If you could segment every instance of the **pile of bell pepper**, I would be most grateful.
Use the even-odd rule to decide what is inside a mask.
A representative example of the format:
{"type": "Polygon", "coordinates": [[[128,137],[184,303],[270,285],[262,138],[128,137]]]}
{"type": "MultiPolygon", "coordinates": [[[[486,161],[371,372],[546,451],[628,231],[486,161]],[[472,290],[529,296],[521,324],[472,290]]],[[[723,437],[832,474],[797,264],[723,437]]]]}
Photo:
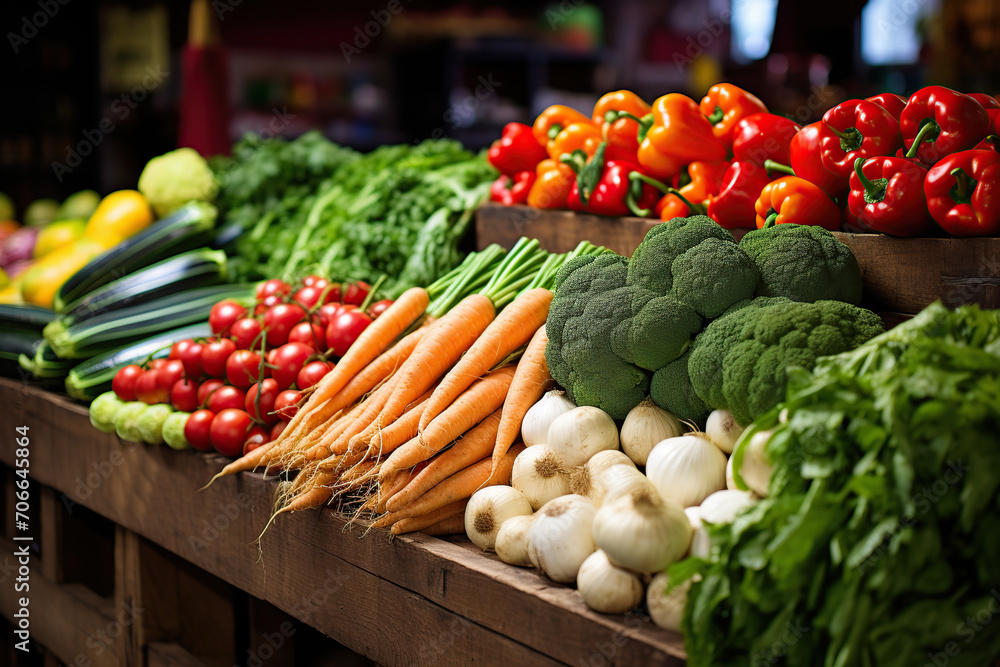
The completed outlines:
{"type": "Polygon", "coordinates": [[[731,229],[786,223],[817,225],[830,230],[871,231],[900,236],[936,234],[936,228],[954,236],[1000,235],[1000,102],[986,94],[965,94],[939,86],[925,87],[907,99],[891,93],[846,101],[828,110],[821,120],[803,127],[790,118],[770,113],[759,98],[730,83],[713,85],[701,102],[673,92],[649,104],[627,89],[608,93],[599,99],[590,117],[566,106],[553,105],[541,113],[531,126],[511,122],[489,150],[489,160],[502,174],[493,187],[490,199],[507,205],[522,204],[543,209],[566,209],[608,216],[635,215],[668,219],[700,213],[731,229]]]}

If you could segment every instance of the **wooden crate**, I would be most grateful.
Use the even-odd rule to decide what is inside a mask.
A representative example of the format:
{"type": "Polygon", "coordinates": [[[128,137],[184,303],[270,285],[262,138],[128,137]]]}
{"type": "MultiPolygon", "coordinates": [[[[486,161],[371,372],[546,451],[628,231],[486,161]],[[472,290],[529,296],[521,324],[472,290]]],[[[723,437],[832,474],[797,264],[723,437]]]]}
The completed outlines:
{"type": "MultiPolygon", "coordinates": [[[[837,233],[838,237],[850,246],[858,260],[865,286],[865,304],[891,321],[915,314],[937,299],[952,307],[967,303],[976,303],[985,308],[1000,309],[1000,238],[924,238],[904,239],[875,234],[857,234],[837,233]]],[[[508,207],[488,203],[477,210],[476,229],[478,249],[495,242],[509,248],[521,236],[537,238],[545,249],[555,252],[565,252],[572,249],[582,240],[605,246],[621,254],[630,255],[657,221],[632,217],[614,218],[580,214],[567,211],[543,211],[522,206],[508,207]]],[[[735,230],[733,234],[739,238],[748,230],[735,230]]]]}

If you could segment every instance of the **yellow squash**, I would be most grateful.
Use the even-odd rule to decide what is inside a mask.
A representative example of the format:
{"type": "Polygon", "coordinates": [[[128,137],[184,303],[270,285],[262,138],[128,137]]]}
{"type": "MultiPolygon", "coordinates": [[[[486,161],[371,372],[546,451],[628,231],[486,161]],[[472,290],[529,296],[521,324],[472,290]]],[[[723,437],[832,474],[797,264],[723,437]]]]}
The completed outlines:
{"type": "Polygon", "coordinates": [[[62,284],[94,258],[118,242],[117,237],[106,235],[95,237],[85,236],[70,244],[51,252],[36,262],[22,274],[18,276],[21,298],[28,303],[51,308],[55,293],[62,284]]]}
{"type": "Polygon", "coordinates": [[[34,258],[38,259],[57,249],[70,244],[83,236],[86,225],[86,221],[82,219],[69,219],[50,223],[40,230],[36,242],[33,253],[34,258]]]}
{"type": "Polygon", "coordinates": [[[153,214],[148,202],[142,194],[134,190],[121,190],[112,193],[103,198],[86,225],[85,236],[94,237],[101,235],[115,235],[119,241],[127,238],[144,229],[153,222],[153,214]]]}

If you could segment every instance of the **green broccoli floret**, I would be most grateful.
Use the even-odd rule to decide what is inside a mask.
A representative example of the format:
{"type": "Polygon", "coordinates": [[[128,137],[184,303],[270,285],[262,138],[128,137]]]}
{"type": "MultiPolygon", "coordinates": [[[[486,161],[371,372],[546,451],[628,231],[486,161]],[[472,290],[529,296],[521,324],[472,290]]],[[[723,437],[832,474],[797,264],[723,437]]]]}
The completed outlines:
{"type": "Polygon", "coordinates": [[[857,305],[861,301],[862,281],[859,266],[849,247],[822,227],[782,224],[771,227],[752,231],[744,236],[739,245],[758,267],[761,279],[756,292],[757,296],[784,296],[796,301],[838,300],[857,305]]]}
{"type": "Polygon", "coordinates": [[[731,233],[706,216],[697,215],[686,218],[675,218],[655,226],[649,232],[633,254],[629,263],[628,284],[661,294],[666,294],[671,290],[673,282],[671,267],[675,259],[704,241],[711,238],[734,242],[731,233]]]}
{"type": "Polygon", "coordinates": [[[199,201],[212,202],[218,192],[218,184],[206,160],[192,148],[180,148],[151,159],[144,168],[138,180],[138,190],[143,194],[159,218],[175,210],[190,201],[199,201]]]}
{"type": "Polygon", "coordinates": [[[712,408],[729,408],[738,423],[748,424],[759,415],[773,407],[784,398],[788,367],[796,366],[811,369],[819,357],[840,353],[854,348],[885,330],[880,318],[871,312],[840,301],[827,300],[809,303],[770,299],[762,305],[757,298],[747,306],[730,312],[709,325],[696,339],[689,364],[693,386],[700,397],[712,408]],[[721,366],[721,384],[718,371],[721,366]]]}
{"type": "Polygon", "coordinates": [[[753,297],[758,285],[759,275],[754,263],[734,241],[710,238],[703,241],[676,258],[671,265],[673,280],[672,294],[677,299],[692,307],[702,316],[709,319],[717,317],[739,301],[753,297]]]}
{"type": "Polygon", "coordinates": [[[680,356],[690,345],[694,336],[703,328],[702,319],[696,311],[670,295],[659,296],[655,293],[639,289],[632,289],[632,315],[618,323],[612,332],[611,343],[613,352],[623,360],[650,371],[655,371],[680,356]]]}
{"type": "Polygon", "coordinates": [[[691,354],[690,349],[685,354],[656,371],[653,376],[650,387],[650,397],[660,407],[681,419],[699,424],[703,424],[711,410],[698,395],[692,386],[688,370],[688,365],[691,354]]]}

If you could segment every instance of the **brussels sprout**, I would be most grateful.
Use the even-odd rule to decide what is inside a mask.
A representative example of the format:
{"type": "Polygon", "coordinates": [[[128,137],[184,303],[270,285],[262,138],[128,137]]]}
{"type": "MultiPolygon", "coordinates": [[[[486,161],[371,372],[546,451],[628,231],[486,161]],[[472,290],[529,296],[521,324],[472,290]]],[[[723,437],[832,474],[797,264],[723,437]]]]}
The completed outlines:
{"type": "Polygon", "coordinates": [[[162,429],[165,419],[173,412],[173,408],[167,404],[156,404],[148,407],[140,416],[138,422],[138,432],[143,442],[152,445],[158,445],[163,443],[164,439],[162,433],[162,429]]]}
{"type": "Polygon", "coordinates": [[[188,412],[173,412],[164,420],[162,428],[162,434],[164,442],[170,447],[177,450],[182,450],[190,448],[190,445],[185,437],[184,430],[187,420],[190,415],[188,412]]]}
{"type": "Polygon", "coordinates": [[[138,430],[138,421],[142,413],[149,406],[145,402],[139,401],[132,401],[124,404],[118,411],[115,417],[115,431],[120,439],[133,442],[140,442],[141,440],[138,430]]]}
{"type": "Polygon", "coordinates": [[[111,433],[115,431],[115,418],[119,410],[124,404],[113,391],[108,391],[95,398],[90,406],[89,413],[91,424],[100,431],[106,433],[111,433]]]}

